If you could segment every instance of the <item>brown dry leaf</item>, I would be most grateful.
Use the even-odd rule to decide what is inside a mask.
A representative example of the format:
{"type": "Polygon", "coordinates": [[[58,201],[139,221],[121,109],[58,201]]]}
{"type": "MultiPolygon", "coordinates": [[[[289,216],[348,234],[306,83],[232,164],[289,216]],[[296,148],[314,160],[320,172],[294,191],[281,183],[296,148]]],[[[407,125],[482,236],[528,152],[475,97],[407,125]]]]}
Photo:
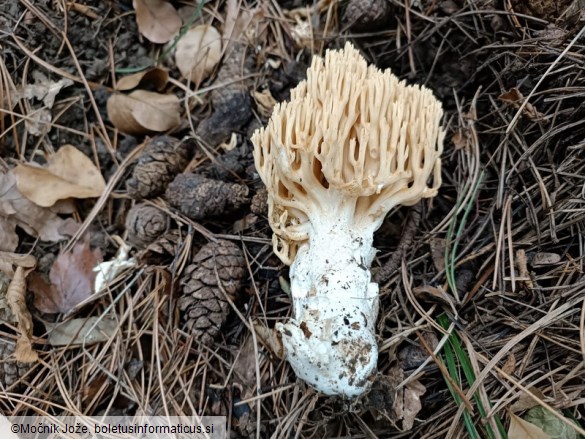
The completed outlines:
{"type": "Polygon", "coordinates": [[[522,98],[523,100],[523,95],[519,90],[518,88],[514,87],[508,91],[502,94],[498,97],[498,99],[504,102],[513,104],[515,106],[519,106],[518,100],[519,102],[522,98]]]}
{"type": "Polygon", "coordinates": [[[26,269],[33,269],[36,265],[36,258],[29,254],[21,254],[10,252],[4,251],[0,251],[0,271],[2,271],[12,278],[14,274],[13,266],[18,266],[22,267],[26,269]]]}
{"type": "MultiPolygon", "coordinates": [[[[506,103],[511,104],[515,108],[520,108],[521,105],[524,98],[523,94],[520,92],[518,88],[514,87],[509,90],[509,91],[502,94],[497,98],[506,103]]],[[[536,109],[531,103],[527,103],[523,109],[523,114],[531,120],[543,120],[544,115],[536,110],[536,109]]]]}
{"type": "Polygon", "coordinates": [[[234,365],[234,384],[236,384],[241,392],[242,399],[247,399],[253,396],[256,385],[256,359],[254,339],[250,336],[241,347],[234,365]]]}
{"type": "Polygon", "coordinates": [[[123,77],[118,80],[116,85],[116,89],[122,91],[127,91],[135,88],[141,85],[148,85],[160,92],[166,85],[168,81],[168,72],[160,68],[154,68],[123,77]]]}
{"type": "Polygon", "coordinates": [[[162,0],[133,0],[133,7],[135,8],[137,25],[140,33],[151,42],[159,44],[164,44],[170,41],[179,31],[182,25],[181,19],[177,11],[168,1],[162,0]]]}
{"type": "MultiPolygon", "coordinates": [[[[511,412],[515,413],[530,409],[538,405],[534,398],[525,392],[521,392],[520,396],[516,402],[510,407],[511,412]]],[[[544,401],[546,398],[542,391],[537,388],[529,388],[528,391],[539,399],[544,401]]]]}
{"type": "MultiPolygon", "coordinates": [[[[397,421],[402,420],[402,431],[408,431],[412,429],[416,416],[422,408],[420,398],[426,391],[426,387],[416,380],[409,383],[405,386],[397,390],[392,408],[392,418],[397,421]]],[[[387,373],[388,376],[392,376],[394,381],[399,383],[404,379],[404,372],[399,366],[393,366],[387,373]]]]}
{"type": "Polygon", "coordinates": [[[516,359],[516,358],[513,352],[510,352],[507,357],[506,361],[502,367],[502,371],[507,374],[509,375],[513,375],[515,371],[516,359]]]}
{"type": "Polygon", "coordinates": [[[265,90],[261,92],[253,91],[253,97],[256,103],[261,115],[265,117],[269,117],[272,113],[273,109],[277,102],[271,94],[269,89],[265,89],[265,90]]]}
{"type": "Polygon", "coordinates": [[[17,224],[13,219],[6,217],[0,216],[0,251],[12,252],[17,249],[18,243],[18,236],[15,229],[17,224]]]}
{"type": "Polygon", "coordinates": [[[26,305],[26,277],[30,269],[25,270],[22,266],[17,266],[12,280],[6,292],[6,300],[12,313],[18,323],[19,334],[16,345],[15,356],[17,361],[25,363],[30,363],[38,360],[38,355],[34,350],[32,346],[32,340],[33,326],[32,317],[26,305]]]}
{"type": "Polygon", "coordinates": [[[10,252],[0,252],[0,320],[14,323],[18,322],[18,316],[14,315],[10,305],[9,305],[7,296],[8,288],[15,276],[15,272],[14,267],[20,267],[25,270],[25,275],[36,266],[36,260],[34,256],[14,253],[10,252]]]}
{"type": "Polygon", "coordinates": [[[25,126],[28,133],[34,136],[42,136],[48,133],[51,127],[51,123],[52,119],[51,111],[45,108],[33,111],[25,120],[25,126]]]}
{"type": "Polygon", "coordinates": [[[404,389],[403,404],[403,416],[402,427],[403,431],[408,431],[412,429],[416,416],[422,408],[420,397],[426,392],[426,387],[418,381],[415,380],[406,385],[404,389]]]}
{"type": "Polygon", "coordinates": [[[107,102],[107,109],[109,118],[116,128],[127,134],[136,135],[145,134],[151,132],[163,132],[176,127],[180,124],[180,101],[175,95],[154,93],[142,90],[137,90],[127,95],[115,94],[110,97],[107,102]]]}
{"type": "Polygon", "coordinates": [[[107,341],[117,332],[118,324],[114,319],[97,317],[92,317],[88,318],[81,318],[70,320],[57,324],[53,324],[45,323],[48,331],[48,341],[53,347],[75,345],[83,345],[88,346],[97,343],[107,341]]]}
{"type": "Polygon", "coordinates": [[[518,280],[523,282],[529,288],[533,288],[533,285],[528,268],[528,260],[525,252],[522,248],[516,251],[516,258],[515,263],[519,270],[518,280]]]}
{"type": "Polygon", "coordinates": [[[256,214],[248,214],[243,218],[239,220],[235,221],[232,227],[232,232],[235,234],[241,233],[251,227],[258,222],[259,218],[256,214]]]}
{"type": "Polygon", "coordinates": [[[42,72],[35,70],[32,75],[35,81],[35,84],[27,84],[23,89],[16,93],[14,99],[20,99],[24,98],[30,100],[34,99],[41,100],[47,109],[51,109],[53,107],[56,96],[62,89],[73,84],[73,81],[67,78],[63,78],[57,82],[49,80],[42,72]]]}
{"type": "Polygon", "coordinates": [[[511,413],[510,414],[510,424],[508,432],[508,439],[551,439],[551,437],[547,434],[540,428],[535,425],[530,423],[511,413]]]}
{"type": "Polygon", "coordinates": [[[430,245],[431,257],[433,261],[435,267],[438,272],[442,272],[445,268],[445,253],[447,242],[445,239],[439,238],[430,238],[430,245]]]}
{"type": "MultiPolygon", "coordinates": [[[[79,224],[71,219],[62,219],[50,210],[39,206],[24,197],[18,190],[16,186],[16,178],[13,172],[9,171],[4,173],[0,172],[0,219],[2,223],[7,225],[6,232],[10,237],[16,225],[22,228],[28,234],[34,237],[38,236],[41,240],[56,242],[71,236],[77,231],[79,224]]],[[[10,247],[5,250],[11,251],[10,247]]],[[[10,245],[14,245],[12,240],[10,245]]]]}
{"type": "Polygon", "coordinates": [[[253,326],[255,331],[258,338],[269,350],[275,356],[280,359],[284,359],[284,348],[282,342],[281,334],[275,330],[267,328],[260,323],[254,322],[253,326]]]}
{"type": "Polygon", "coordinates": [[[58,214],[72,214],[77,211],[77,208],[74,199],[65,199],[63,200],[58,200],[55,204],[50,207],[51,212],[58,214]]]}
{"type": "Polygon", "coordinates": [[[106,183],[99,170],[87,156],[71,145],[63,145],[48,161],[47,166],[41,167],[25,164],[19,164],[14,170],[17,188],[22,194],[39,206],[44,207],[49,207],[53,205],[59,200],[70,198],[82,199],[99,197],[105,189],[106,183]]]}
{"type": "Polygon", "coordinates": [[[176,64],[183,77],[198,85],[211,74],[221,58],[222,54],[222,47],[221,36],[217,29],[210,25],[199,25],[192,28],[183,35],[176,45],[175,58],[176,64]]]}
{"type": "Polygon", "coordinates": [[[471,142],[471,140],[467,131],[467,130],[464,131],[460,130],[456,132],[455,132],[452,137],[451,139],[454,145],[456,150],[467,149],[468,149],[471,142]]]}
{"type": "Polygon", "coordinates": [[[56,259],[51,268],[49,277],[52,285],[44,290],[35,288],[35,307],[44,313],[67,313],[93,294],[94,288],[95,273],[93,269],[102,259],[100,249],[91,250],[88,236],[84,241],[80,241],[74,246],[72,251],[67,253],[61,253],[56,259]]]}
{"type": "Polygon", "coordinates": [[[551,265],[557,264],[561,261],[561,257],[559,254],[548,252],[539,252],[532,255],[531,254],[530,263],[533,267],[545,267],[551,265]]]}
{"type": "Polygon", "coordinates": [[[445,292],[441,286],[436,287],[429,285],[424,285],[422,286],[413,288],[412,290],[416,297],[426,301],[437,302],[444,304],[448,306],[453,310],[457,309],[456,308],[453,302],[453,298],[445,292]]]}

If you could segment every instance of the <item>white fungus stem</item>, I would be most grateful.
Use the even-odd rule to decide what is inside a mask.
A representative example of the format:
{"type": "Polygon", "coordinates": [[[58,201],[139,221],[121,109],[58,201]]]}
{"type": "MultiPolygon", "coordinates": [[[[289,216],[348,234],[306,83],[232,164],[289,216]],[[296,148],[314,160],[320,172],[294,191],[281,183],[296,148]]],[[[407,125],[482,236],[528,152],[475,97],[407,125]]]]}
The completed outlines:
{"type": "Polygon", "coordinates": [[[370,267],[375,251],[372,246],[373,228],[356,228],[346,216],[321,216],[311,222],[308,242],[300,247],[290,270],[293,317],[287,324],[276,326],[281,333],[288,360],[298,376],[326,394],[339,394],[351,397],[361,394],[369,385],[369,378],[376,369],[378,351],[375,336],[375,327],[378,311],[378,285],[371,281],[370,267]]]}

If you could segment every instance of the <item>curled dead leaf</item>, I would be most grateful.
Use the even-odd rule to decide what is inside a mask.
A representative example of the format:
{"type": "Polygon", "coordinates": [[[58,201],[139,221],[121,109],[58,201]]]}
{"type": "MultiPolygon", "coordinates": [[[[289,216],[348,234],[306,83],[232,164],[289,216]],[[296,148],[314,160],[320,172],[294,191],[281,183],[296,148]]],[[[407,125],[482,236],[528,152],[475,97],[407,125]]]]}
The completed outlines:
{"type": "Polygon", "coordinates": [[[13,266],[21,267],[25,269],[33,269],[36,265],[36,258],[29,254],[21,254],[3,251],[0,251],[0,271],[2,271],[11,278],[14,274],[13,266]]]}
{"type": "Polygon", "coordinates": [[[14,99],[16,100],[24,98],[30,100],[34,99],[41,100],[48,110],[53,107],[57,94],[64,88],[72,85],[73,81],[64,77],[58,81],[49,80],[44,74],[39,71],[33,71],[33,77],[36,83],[32,84],[28,84],[21,90],[15,94],[14,99]]]}
{"type": "Polygon", "coordinates": [[[18,323],[18,328],[20,333],[17,339],[15,355],[17,361],[25,363],[30,363],[38,360],[38,355],[32,346],[32,340],[33,326],[32,317],[26,305],[26,276],[30,270],[26,270],[22,267],[18,266],[15,271],[14,276],[6,292],[6,300],[12,313],[15,317],[18,323]]]}
{"type": "Polygon", "coordinates": [[[426,387],[416,379],[407,384],[404,389],[403,403],[403,412],[402,429],[407,432],[413,428],[416,416],[422,408],[421,397],[426,391],[426,387]]]}
{"type": "Polygon", "coordinates": [[[12,252],[17,249],[18,243],[18,235],[16,232],[16,227],[17,223],[13,219],[6,217],[0,216],[0,251],[5,251],[12,252]]]}
{"type": "Polygon", "coordinates": [[[272,95],[269,89],[265,89],[265,90],[261,92],[255,91],[253,93],[253,97],[256,103],[261,115],[265,117],[269,117],[272,113],[273,109],[277,102],[272,95]]]}
{"type": "Polygon", "coordinates": [[[176,45],[175,58],[176,64],[183,77],[198,85],[211,74],[221,58],[222,54],[222,49],[221,36],[217,29],[210,25],[199,25],[192,28],[183,35],[176,45]]]}
{"type": "Polygon", "coordinates": [[[179,31],[182,24],[181,19],[177,11],[170,2],[163,0],[133,0],[133,4],[136,14],[136,19],[139,31],[142,35],[153,43],[162,44],[166,43],[172,39],[179,31]]]}
{"type": "Polygon", "coordinates": [[[454,305],[452,296],[446,293],[441,286],[436,287],[429,285],[423,285],[418,287],[413,288],[412,290],[416,297],[420,299],[432,302],[438,302],[448,306],[455,311],[456,309],[455,305],[454,305]]]}
{"type": "Polygon", "coordinates": [[[125,76],[117,80],[116,89],[122,91],[126,91],[131,90],[139,86],[150,86],[160,92],[166,85],[168,81],[168,72],[160,68],[154,68],[147,70],[126,76],[125,76]]]}
{"type": "Polygon", "coordinates": [[[14,245],[14,228],[17,226],[21,227],[26,233],[34,237],[38,236],[41,240],[54,242],[62,240],[76,232],[79,226],[74,220],[61,218],[47,208],[40,207],[23,196],[17,188],[16,183],[16,178],[13,172],[9,171],[10,172],[0,173],[0,225],[6,226],[5,232],[11,240],[10,245],[6,248],[0,243],[0,247],[8,251],[16,249],[11,247],[14,245]]]}
{"type": "MultiPolygon", "coordinates": [[[[426,387],[417,380],[415,380],[396,390],[395,398],[392,406],[391,417],[396,421],[402,420],[402,431],[407,431],[412,430],[416,416],[422,408],[422,404],[420,398],[426,391],[426,387]]],[[[394,366],[386,373],[395,377],[392,379],[398,382],[402,381],[399,377],[404,377],[404,373],[400,367],[394,366]]]]}
{"type": "MultiPolygon", "coordinates": [[[[508,91],[500,95],[498,99],[506,103],[511,104],[515,108],[520,108],[522,104],[524,99],[523,95],[518,88],[514,87],[508,91]]],[[[522,113],[531,120],[543,120],[544,115],[538,111],[536,109],[531,103],[527,103],[524,107],[522,113]]]]}
{"type": "Polygon", "coordinates": [[[281,334],[273,329],[266,328],[265,326],[258,322],[254,322],[253,327],[260,342],[274,354],[277,358],[282,359],[284,358],[284,348],[282,342],[281,334]]]}
{"type": "Polygon", "coordinates": [[[48,161],[47,166],[43,167],[34,166],[29,164],[20,164],[14,170],[17,188],[25,197],[42,207],[49,207],[53,205],[59,200],[70,198],[82,199],[99,197],[105,189],[106,183],[99,170],[87,156],[71,145],[63,145],[48,161]]]}
{"type": "Polygon", "coordinates": [[[154,93],[142,90],[137,90],[127,95],[115,94],[110,97],[107,102],[107,109],[109,117],[114,126],[124,133],[134,135],[145,134],[151,132],[163,132],[176,127],[180,124],[180,104],[179,100],[175,95],[154,93]]]}

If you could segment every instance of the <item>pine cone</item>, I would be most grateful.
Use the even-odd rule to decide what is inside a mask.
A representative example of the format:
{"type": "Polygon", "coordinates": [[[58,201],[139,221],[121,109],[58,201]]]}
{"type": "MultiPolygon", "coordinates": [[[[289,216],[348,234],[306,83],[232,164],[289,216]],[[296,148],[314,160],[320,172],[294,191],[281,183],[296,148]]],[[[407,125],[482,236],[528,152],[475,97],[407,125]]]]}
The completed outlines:
{"type": "Polygon", "coordinates": [[[385,24],[390,16],[391,10],[391,4],[386,0],[350,0],[347,4],[343,18],[343,22],[355,30],[361,31],[365,30],[378,28],[385,24]]]}
{"type": "Polygon", "coordinates": [[[129,233],[128,238],[131,243],[140,246],[147,245],[153,242],[167,231],[169,226],[170,220],[168,216],[161,210],[153,206],[143,203],[138,203],[128,213],[126,220],[126,227],[129,233]]]}
{"type": "Polygon", "coordinates": [[[254,61],[246,50],[246,44],[230,42],[233,50],[227,54],[217,75],[216,83],[224,83],[228,84],[211,91],[211,102],[214,110],[209,117],[201,122],[196,130],[196,134],[207,143],[214,147],[230,138],[232,132],[240,130],[252,117],[252,100],[249,93],[247,84],[241,81],[233,82],[234,77],[242,78],[252,72],[254,61]]]}
{"type": "Polygon", "coordinates": [[[142,153],[133,171],[132,177],[126,181],[126,186],[129,194],[132,198],[139,199],[148,198],[160,195],[164,192],[168,184],[172,181],[174,177],[186,167],[189,161],[189,155],[187,146],[184,142],[180,142],[174,138],[166,136],[160,136],[151,140],[142,153]]]}
{"type": "MultiPolygon", "coordinates": [[[[17,383],[21,376],[25,375],[30,369],[32,365],[29,364],[17,362],[14,357],[15,348],[15,344],[5,340],[0,340],[0,384],[5,390],[17,383]]],[[[17,390],[21,385],[16,385],[17,390]]]]}
{"type": "Polygon", "coordinates": [[[179,230],[174,229],[161,236],[152,243],[147,246],[138,256],[139,260],[148,264],[157,265],[168,259],[173,259],[183,244],[184,239],[179,230]]]}
{"type": "Polygon", "coordinates": [[[268,212],[268,193],[266,189],[262,188],[252,197],[250,209],[254,214],[262,216],[267,216],[268,212]]]}
{"type": "Polygon", "coordinates": [[[165,197],[173,207],[177,208],[185,215],[194,220],[200,220],[212,216],[219,216],[237,210],[249,202],[247,186],[215,180],[209,179],[197,174],[179,174],[169,186],[168,186],[165,197]]]}
{"type": "Polygon", "coordinates": [[[232,297],[236,294],[246,273],[244,257],[239,247],[230,241],[221,240],[216,243],[211,242],[203,246],[194,258],[192,264],[187,267],[181,281],[182,289],[182,295],[179,300],[179,307],[183,314],[186,329],[194,334],[196,338],[205,344],[211,344],[218,334],[230,310],[230,306],[225,297],[224,292],[232,297]]]}

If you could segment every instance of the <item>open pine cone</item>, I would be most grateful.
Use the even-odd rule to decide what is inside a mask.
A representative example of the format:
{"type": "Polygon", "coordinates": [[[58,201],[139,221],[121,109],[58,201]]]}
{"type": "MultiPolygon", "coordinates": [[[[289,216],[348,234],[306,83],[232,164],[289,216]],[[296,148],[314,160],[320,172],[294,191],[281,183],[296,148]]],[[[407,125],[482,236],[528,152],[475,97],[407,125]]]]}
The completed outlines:
{"type": "Polygon", "coordinates": [[[16,361],[14,356],[15,348],[15,344],[4,340],[0,340],[0,385],[5,389],[7,389],[14,385],[18,380],[30,370],[30,364],[22,363],[16,361]]]}
{"type": "Polygon", "coordinates": [[[182,295],[179,300],[179,307],[183,314],[186,329],[194,334],[196,338],[205,344],[211,344],[219,332],[230,311],[230,306],[226,298],[226,294],[233,299],[240,287],[246,272],[244,255],[237,245],[229,241],[221,240],[215,243],[211,242],[203,246],[194,258],[192,264],[186,267],[181,283],[182,287],[182,295]]]}
{"type": "Polygon", "coordinates": [[[138,203],[129,210],[126,220],[126,227],[128,231],[128,238],[131,243],[140,246],[144,246],[154,242],[158,238],[168,231],[170,219],[165,212],[153,206],[143,203],[138,203]]]}
{"type": "Polygon", "coordinates": [[[131,178],[126,181],[128,193],[133,199],[141,199],[154,197],[164,193],[167,186],[179,172],[181,172],[189,162],[189,145],[174,138],[166,136],[158,136],[150,141],[142,153],[133,171],[131,178]]]}

